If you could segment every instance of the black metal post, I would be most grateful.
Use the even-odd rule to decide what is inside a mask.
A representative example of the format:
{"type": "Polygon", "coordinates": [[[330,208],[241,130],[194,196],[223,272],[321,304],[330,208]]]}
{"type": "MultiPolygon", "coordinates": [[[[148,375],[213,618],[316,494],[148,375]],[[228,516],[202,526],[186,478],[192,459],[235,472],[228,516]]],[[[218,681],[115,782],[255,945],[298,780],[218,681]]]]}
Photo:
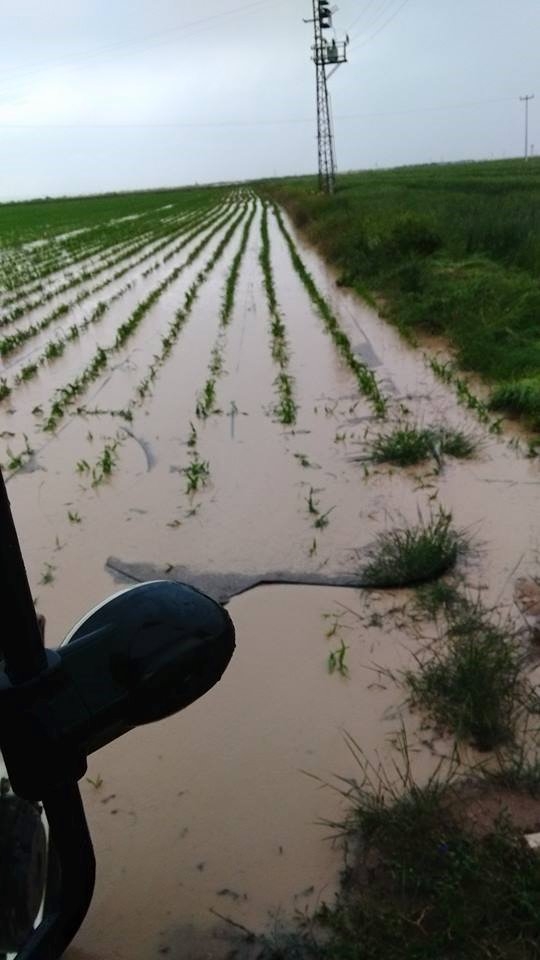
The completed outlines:
{"type": "Polygon", "coordinates": [[[0,636],[0,649],[5,661],[6,672],[14,685],[35,677],[47,667],[43,642],[28,581],[3,477],[0,470],[0,609],[2,613],[3,624],[0,636]]]}

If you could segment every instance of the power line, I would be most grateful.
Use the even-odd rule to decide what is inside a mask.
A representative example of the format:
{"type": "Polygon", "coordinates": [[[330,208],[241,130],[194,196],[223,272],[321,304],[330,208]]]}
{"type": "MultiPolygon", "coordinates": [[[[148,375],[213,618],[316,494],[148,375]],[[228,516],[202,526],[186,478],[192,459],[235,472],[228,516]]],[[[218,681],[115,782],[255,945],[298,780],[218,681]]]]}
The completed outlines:
{"type": "Polygon", "coordinates": [[[349,33],[351,32],[353,27],[358,23],[367,11],[373,4],[376,0],[368,0],[368,2],[363,8],[356,18],[352,22],[348,27],[346,32],[349,33]]]}
{"type": "Polygon", "coordinates": [[[360,29],[355,32],[352,38],[353,40],[364,35],[380,22],[380,21],[388,12],[391,9],[395,2],[399,2],[399,0],[382,0],[382,3],[379,8],[373,11],[371,16],[366,23],[362,25],[360,29]]]}
{"type": "Polygon", "coordinates": [[[377,36],[394,20],[409,1],[410,0],[402,0],[402,2],[399,6],[383,23],[377,30],[356,47],[356,50],[361,49],[373,40],[377,36]]]}

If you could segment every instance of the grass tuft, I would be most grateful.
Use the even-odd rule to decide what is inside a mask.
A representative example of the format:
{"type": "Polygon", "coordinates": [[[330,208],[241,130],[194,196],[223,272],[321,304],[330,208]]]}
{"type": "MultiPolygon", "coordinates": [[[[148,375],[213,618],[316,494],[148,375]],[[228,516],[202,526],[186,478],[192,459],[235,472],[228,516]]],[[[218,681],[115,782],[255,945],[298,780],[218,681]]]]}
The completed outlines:
{"type": "Polygon", "coordinates": [[[381,534],[369,551],[370,559],[361,572],[363,586],[386,588],[421,584],[435,579],[453,567],[466,546],[464,535],[453,528],[451,514],[441,510],[426,522],[420,522],[417,526],[392,529],[381,534]]]}
{"type": "Polygon", "coordinates": [[[417,782],[411,768],[411,758],[402,732],[402,762],[393,761],[389,770],[371,765],[352,736],[346,738],[351,751],[360,766],[357,777],[340,778],[336,789],[347,799],[351,809],[343,822],[330,824],[344,837],[348,854],[340,890],[332,904],[323,903],[313,918],[298,917],[294,927],[263,938],[261,960],[481,960],[532,960],[539,955],[540,929],[540,856],[530,849],[508,816],[488,817],[481,828],[462,811],[467,800],[466,787],[456,779],[456,764],[440,765],[425,784],[417,782]]]}
{"type": "Polygon", "coordinates": [[[415,465],[432,457],[439,462],[444,455],[460,458],[473,457],[477,447],[477,442],[473,435],[460,430],[443,427],[435,427],[399,426],[391,431],[380,435],[373,440],[370,447],[370,458],[376,463],[388,463],[404,466],[415,465]]]}
{"type": "Polygon", "coordinates": [[[481,750],[490,750],[513,740],[516,720],[524,695],[524,682],[521,675],[522,655],[516,639],[509,625],[505,628],[493,622],[479,603],[472,603],[463,597],[460,604],[455,599],[447,611],[447,626],[439,640],[432,645],[426,658],[418,658],[418,670],[406,672],[405,681],[410,691],[412,705],[420,707],[435,724],[452,732],[458,740],[466,740],[481,750]]]}

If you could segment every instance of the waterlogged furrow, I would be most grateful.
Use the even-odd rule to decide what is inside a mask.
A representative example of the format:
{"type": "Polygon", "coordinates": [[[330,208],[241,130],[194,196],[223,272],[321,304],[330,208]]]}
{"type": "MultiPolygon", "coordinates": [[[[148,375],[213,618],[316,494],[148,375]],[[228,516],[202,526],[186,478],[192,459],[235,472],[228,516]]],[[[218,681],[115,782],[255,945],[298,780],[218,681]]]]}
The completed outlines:
{"type": "MultiPolygon", "coordinates": [[[[98,347],[92,359],[78,376],[64,387],[58,388],[53,402],[43,424],[43,429],[53,431],[68,407],[85,392],[90,383],[94,381],[108,364],[109,357],[118,352],[139,327],[143,319],[170,285],[175,282],[184,270],[193,263],[212,239],[231,218],[232,214],[228,212],[225,217],[221,218],[191,252],[183,263],[172,270],[147,296],[135,309],[124,323],[118,328],[113,344],[106,348],[98,347]]],[[[186,244],[190,241],[186,238],[186,244]]]]}
{"type": "MultiPolygon", "coordinates": [[[[161,349],[155,355],[145,374],[136,387],[134,393],[123,409],[112,412],[128,421],[132,420],[134,408],[141,405],[149,394],[160,369],[168,359],[176,342],[188,319],[201,287],[207,280],[226,249],[246,214],[245,207],[230,226],[209,258],[185,293],[182,305],[176,312],[166,331],[161,338],[161,349]]],[[[93,486],[99,485],[110,475],[118,460],[118,450],[129,434],[119,430],[115,438],[107,440],[103,451],[92,466],[86,461],[79,461],[76,466],[78,472],[87,474],[91,477],[93,486]]],[[[200,486],[205,486],[210,474],[208,462],[200,460],[197,448],[197,434],[193,427],[188,444],[190,452],[190,465],[183,470],[187,481],[187,493],[193,492],[200,486]]],[[[237,276],[255,210],[252,210],[244,227],[240,248],[233,262],[238,264],[234,270],[237,276]]],[[[222,315],[227,317],[227,323],[235,298],[230,303],[230,310],[222,309],[222,315]]]]}
{"type": "Polygon", "coordinates": [[[289,352],[286,334],[286,329],[278,307],[270,255],[270,242],[268,228],[268,207],[264,201],[260,225],[261,241],[261,248],[259,257],[270,320],[270,328],[273,360],[279,366],[279,373],[274,383],[278,396],[278,401],[274,407],[274,414],[282,424],[293,425],[296,421],[298,407],[294,395],[294,381],[288,370],[289,362],[289,352]]]}
{"type": "MultiPolygon", "coordinates": [[[[57,320],[67,315],[71,309],[79,305],[91,296],[100,292],[107,286],[121,278],[151,257],[161,248],[162,249],[177,239],[178,235],[160,242],[157,249],[153,248],[151,252],[145,251],[139,259],[118,270],[111,276],[88,290],[82,291],[74,300],[61,304],[39,321],[32,324],[0,339],[0,356],[4,357],[9,355],[25,342],[47,329],[57,320]]],[[[196,230],[189,233],[187,238],[175,249],[175,253],[181,249],[198,233],[204,228],[208,221],[206,215],[201,215],[200,219],[196,221],[196,230]]],[[[183,235],[186,225],[184,224],[179,234],[183,235]]],[[[219,212],[210,218],[212,222],[219,214],[219,212]]]]}
{"type": "Polygon", "coordinates": [[[226,344],[226,334],[227,328],[230,323],[235,299],[235,293],[242,261],[245,253],[251,228],[256,212],[256,201],[252,201],[252,209],[243,228],[239,247],[234,257],[226,279],[224,293],[220,313],[220,319],[217,337],[211,351],[211,357],[209,367],[209,375],[203,388],[197,398],[196,407],[196,416],[200,419],[205,419],[216,411],[216,383],[223,371],[223,356],[226,344]]]}
{"type": "Polygon", "coordinates": [[[342,329],[329,304],[319,291],[310,273],[306,268],[284,223],[279,209],[274,203],[273,212],[279,227],[288,247],[293,267],[322,319],[326,330],[331,337],[340,354],[356,377],[359,388],[371,403],[377,415],[382,416],[386,414],[388,400],[382,392],[373,371],[354,354],[349,338],[342,329]]]}

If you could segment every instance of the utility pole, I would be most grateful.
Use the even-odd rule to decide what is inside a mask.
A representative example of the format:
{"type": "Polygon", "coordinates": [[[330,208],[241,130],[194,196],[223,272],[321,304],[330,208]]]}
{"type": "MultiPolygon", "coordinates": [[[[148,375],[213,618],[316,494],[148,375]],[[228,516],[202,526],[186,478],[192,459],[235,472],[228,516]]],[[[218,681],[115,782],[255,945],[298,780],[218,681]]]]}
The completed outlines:
{"type": "Polygon", "coordinates": [[[312,0],[313,18],[303,22],[312,22],[314,27],[313,59],[316,71],[317,134],[318,152],[318,172],[319,188],[321,192],[332,193],[335,185],[336,162],[327,81],[339,66],[347,60],[346,49],[349,40],[338,42],[334,39],[329,43],[324,32],[332,28],[332,12],[329,5],[330,0],[312,0]],[[327,74],[327,67],[331,68],[327,74]]]}
{"type": "Polygon", "coordinates": [[[525,160],[528,160],[529,153],[528,148],[528,112],[529,100],[534,99],[535,94],[527,95],[519,98],[521,102],[525,102],[525,149],[524,156],[525,160]]]}

